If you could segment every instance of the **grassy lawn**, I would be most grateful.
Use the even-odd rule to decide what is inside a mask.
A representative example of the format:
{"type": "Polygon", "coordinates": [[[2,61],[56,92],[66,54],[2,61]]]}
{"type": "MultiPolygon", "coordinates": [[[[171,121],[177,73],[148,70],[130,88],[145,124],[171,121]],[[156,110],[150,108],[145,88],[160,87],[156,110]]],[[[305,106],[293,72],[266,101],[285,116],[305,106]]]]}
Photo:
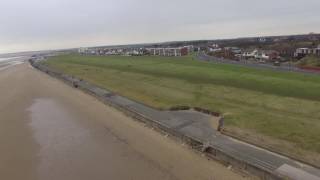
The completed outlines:
{"type": "Polygon", "coordinates": [[[273,148],[295,156],[320,166],[320,109],[320,76],[268,70],[261,70],[233,65],[205,63],[194,60],[190,57],[129,57],[117,56],[101,57],[70,55],[52,57],[46,64],[52,67],[81,78],[122,95],[140,101],[157,108],[165,109],[179,105],[198,106],[226,114],[227,131],[254,143],[273,148]]]}
{"type": "Polygon", "coordinates": [[[302,59],[298,62],[298,65],[310,67],[320,67],[320,57],[314,56],[310,55],[312,56],[307,56],[302,59]]]}

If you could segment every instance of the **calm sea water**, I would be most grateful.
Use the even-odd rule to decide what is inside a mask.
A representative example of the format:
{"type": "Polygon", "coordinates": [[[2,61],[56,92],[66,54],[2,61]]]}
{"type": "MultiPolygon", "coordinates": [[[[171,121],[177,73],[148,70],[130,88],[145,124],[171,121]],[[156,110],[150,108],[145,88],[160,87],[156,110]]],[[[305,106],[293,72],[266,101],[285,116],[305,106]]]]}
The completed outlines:
{"type": "Polygon", "coordinates": [[[12,57],[7,57],[5,58],[1,57],[0,60],[0,71],[4,70],[16,65],[22,64],[24,61],[25,59],[26,61],[26,57],[20,56],[16,56],[12,57]]]}
{"type": "Polygon", "coordinates": [[[0,58],[0,62],[6,61],[15,60],[22,58],[22,56],[18,56],[16,57],[12,57],[4,58],[0,58]]]}

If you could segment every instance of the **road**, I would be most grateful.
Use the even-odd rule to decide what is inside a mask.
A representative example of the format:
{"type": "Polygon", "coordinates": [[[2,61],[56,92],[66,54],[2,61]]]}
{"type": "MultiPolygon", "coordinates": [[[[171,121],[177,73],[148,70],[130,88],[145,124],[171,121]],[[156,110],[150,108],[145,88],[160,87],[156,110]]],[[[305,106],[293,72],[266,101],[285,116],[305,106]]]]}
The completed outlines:
{"type": "Polygon", "coordinates": [[[320,73],[319,71],[306,70],[298,68],[294,66],[290,66],[286,65],[275,66],[270,64],[265,64],[256,62],[244,61],[237,61],[221,58],[210,56],[206,54],[201,52],[202,53],[197,54],[197,59],[202,61],[206,61],[214,63],[233,64],[243,66],[260,69],[267,69],[279,71],[290,72],[295,72],[309,74],[319,75],[320,73]]]}
{"type": "Polygon", "coordinates": [[[53,180],[122,179],[222,179],[249,179],[249,177],[244,177],[239,174],[212,160],[208,160],[185,146],[133,120],[119,112],[101,103],[92,97],[34,69],[27,63],[18,62],[0,65],[0,172],[0,179],[17,180],[53,180]]]}

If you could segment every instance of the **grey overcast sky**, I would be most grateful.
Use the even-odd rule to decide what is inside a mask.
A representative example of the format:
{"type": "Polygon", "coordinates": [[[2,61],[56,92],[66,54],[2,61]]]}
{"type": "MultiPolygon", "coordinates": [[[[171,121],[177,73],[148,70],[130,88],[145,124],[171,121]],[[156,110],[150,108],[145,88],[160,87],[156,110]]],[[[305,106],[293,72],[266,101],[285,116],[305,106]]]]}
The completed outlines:
{"type": "Polygon", "coordinates": [[[209,39],[254,36],[292,34],[315,32],[320,32],[320,0],[156,0],[39,0],[1,0],[0,5],[0,53],[30,50],[65,48],[86,46],[157,42],[180,40],[209,39]]]}

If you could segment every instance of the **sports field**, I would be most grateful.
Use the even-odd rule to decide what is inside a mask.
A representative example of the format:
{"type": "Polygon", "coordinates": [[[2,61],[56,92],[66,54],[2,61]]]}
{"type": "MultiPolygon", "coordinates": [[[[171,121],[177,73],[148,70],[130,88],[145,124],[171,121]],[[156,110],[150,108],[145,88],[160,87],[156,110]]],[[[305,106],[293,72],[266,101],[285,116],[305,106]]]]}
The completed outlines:
{"type": "Polygon", "coordinates": [[[54,68],[83,79],[122,95],[157,108],[167,109],[173,106],[184,105],[194,107],[202,107],[225,114],[226,124],[226,132],[250,142],[274,149],[320,166],[320,76],[249,68],[235,65],[217,64],[196,61],[191,57],[154,57],[150,56],[140,57],[109,56],[105,57],[91,56],[65,55],[52,58],[44,63],[54,68]]]}

